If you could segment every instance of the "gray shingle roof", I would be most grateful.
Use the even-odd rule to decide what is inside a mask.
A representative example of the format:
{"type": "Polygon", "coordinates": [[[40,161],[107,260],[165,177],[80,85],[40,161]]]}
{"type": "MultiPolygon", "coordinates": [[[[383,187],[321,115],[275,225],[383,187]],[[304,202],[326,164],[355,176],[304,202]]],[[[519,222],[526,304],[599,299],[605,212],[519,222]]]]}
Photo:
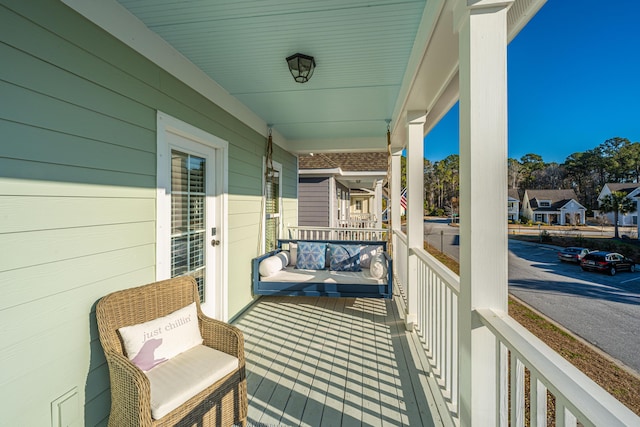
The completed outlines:
{"type": "Polygon", "coordinates": [[[526,190],[529,200],[532,209],[540,211],[556,211],[573,199],[577,201],[577,196],[574,190],[571,189],[567,190],[526,190]],[[543,200],[547,200],[551,201],[551,206],[547,207],[540,207],[538,202],[543,200]]]}
{"type": "Polygon", "coordinates": [[[354,153],[319,153],[312,155],[299,156],[299,169],[327,169],[340,168],[344,171],[358,172],[363,171],[387,171],[387,152],[358,152],[354,153]]]}
{"type": "Polygon", "coordinates": [[[622,192],[626,194],[630,193],[639,187],[640,187],[640,183],[608,183],[606,184],[612,192],[622,192]]]}

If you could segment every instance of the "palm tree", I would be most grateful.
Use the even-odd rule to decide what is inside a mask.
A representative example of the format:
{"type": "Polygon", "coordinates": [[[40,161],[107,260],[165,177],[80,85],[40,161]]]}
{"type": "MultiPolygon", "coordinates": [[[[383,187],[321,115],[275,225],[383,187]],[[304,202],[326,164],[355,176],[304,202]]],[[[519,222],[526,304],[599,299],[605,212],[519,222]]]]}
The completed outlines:
{"type": "Polygon", "coordinates": [[[614,212],[614,228],[615,232],[614,237],[619,239],[618,226],[618,222],[619,214],[625,214],[633,211],[636,209],[636,205],[634,201],[627,197],[627,195],[623,192],[617,191],[603,197],[600,204],[600,211],[603,213],[607,213],[614,212]]]}

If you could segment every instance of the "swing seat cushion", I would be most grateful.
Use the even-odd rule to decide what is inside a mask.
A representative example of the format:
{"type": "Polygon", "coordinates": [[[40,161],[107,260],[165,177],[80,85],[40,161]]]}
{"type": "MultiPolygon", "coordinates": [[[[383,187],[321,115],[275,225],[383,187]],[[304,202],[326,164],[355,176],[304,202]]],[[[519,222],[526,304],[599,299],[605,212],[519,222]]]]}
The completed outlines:
{"type": "Polygon", "coordinates": [[[253,289],[254,295],[324,296],[366,297],[391,298],[393,276],[391,259],[385,251],[387,242],[353,241],[295,241],[280,239],[278,243],[278,249],[274,251],[256,258],[252,261],[253,289]],[[293,248],[297,249],[297,259],[294,265],[290,252],[293,248]],[[311,254],[305,255],[305,250],[311,254]]]}

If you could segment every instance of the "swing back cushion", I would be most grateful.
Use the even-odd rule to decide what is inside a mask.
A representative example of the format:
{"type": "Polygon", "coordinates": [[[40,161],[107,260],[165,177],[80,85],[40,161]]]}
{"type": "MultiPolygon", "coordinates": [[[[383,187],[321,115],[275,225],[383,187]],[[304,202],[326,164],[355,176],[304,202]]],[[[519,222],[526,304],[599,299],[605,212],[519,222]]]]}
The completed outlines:
{"type": "Polygon", "coordinates": [[[321,270],[325,268],[326,258],[327,243],[313,242],[299,241],[298,243],[296,263],[296,268],[308,270],[321,270]]]}
{"type": "Polygon", "coordinates": [[[341,244],[329,243],[327,244],[330,261],[330,270],[335,271],[351,271],[356,272],[361,271],[360,263],[361,251],[360,245],[341,244]]]}

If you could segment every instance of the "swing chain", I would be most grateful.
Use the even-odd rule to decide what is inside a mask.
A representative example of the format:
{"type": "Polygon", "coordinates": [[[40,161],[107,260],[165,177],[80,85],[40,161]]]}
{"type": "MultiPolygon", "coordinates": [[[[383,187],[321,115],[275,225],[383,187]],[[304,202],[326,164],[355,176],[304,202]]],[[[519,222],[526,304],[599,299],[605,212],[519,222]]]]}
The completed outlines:
{"type": "Polygon", "coordinates": [[[270,126],[268,129],[268,137],[266,151],[266,169],[265,173],[267,180],[271,180],[274,176],[275,171],[273,165],[273,158],[272,160],[273,152],[273,146],[272,129],[270,126]]]}

